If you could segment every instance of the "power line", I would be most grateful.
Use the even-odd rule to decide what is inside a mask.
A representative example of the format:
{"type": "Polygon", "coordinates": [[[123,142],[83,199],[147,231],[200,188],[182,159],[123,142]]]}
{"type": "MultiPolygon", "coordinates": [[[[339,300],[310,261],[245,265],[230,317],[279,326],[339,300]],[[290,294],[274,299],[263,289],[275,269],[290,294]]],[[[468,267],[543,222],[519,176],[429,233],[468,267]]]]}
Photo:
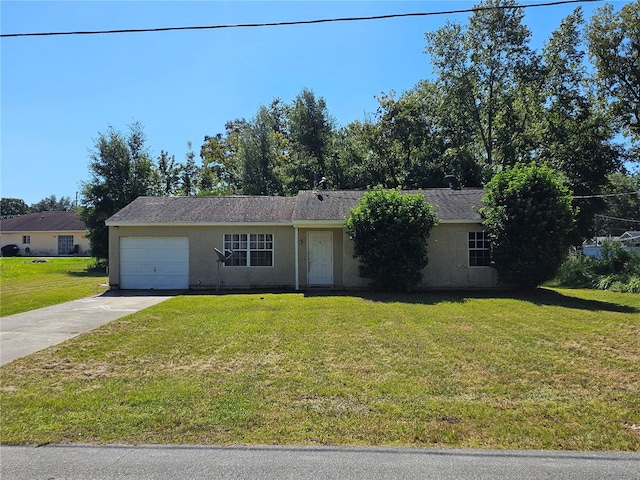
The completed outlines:
{"type": "Polygon", "coordinates": [[[573,196],[574,199],[583,199],[598,198],[613,197],[629,195],[640,195],[640,192],[623,192],[621,193],[601,194],[589,195],[573,196]]]}
{"type": "Polygon", "coordinates": [[[519,5],[503,5],[488,7],[476,7],[465,9],[431,12],[408,13],[358,17],[350,17],[294,21],[274,22],[229,24],[198,26],[168,27],[133,29],[122,29],[87,31],[45,32],[0,34],[1,38],[19,37],[61,36],[136,33],[194,30],[204,30],[221,29],[288,26],[343,22],[381,20],[397,18],[418,17],[472,13],[487,10],[519,8],[545,7],[570,4],[601,2],[605,0],[559,0],[554,2],[519,5]]]}
{"type": "Polygon", "coordinates": [[[606,219],[619,221],[626,222],[636,223],[640,224],[640,220],[627,219],[623,218],[607,216],[598,214],[595,214],[595,217],[597,217],[606,219]]]}

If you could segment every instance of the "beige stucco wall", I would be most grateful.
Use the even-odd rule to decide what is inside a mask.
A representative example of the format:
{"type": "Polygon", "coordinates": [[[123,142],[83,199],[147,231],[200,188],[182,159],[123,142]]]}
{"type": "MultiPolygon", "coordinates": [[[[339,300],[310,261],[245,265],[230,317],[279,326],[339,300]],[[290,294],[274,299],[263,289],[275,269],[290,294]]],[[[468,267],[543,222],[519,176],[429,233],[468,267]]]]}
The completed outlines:
{"type": "MultiPolygon", "coordinates": [[[[58,235],[73,235],[73,245],[79,245],[79,255],[90,255],[90,249],[89,242],[84,231],[78,231],[76,232],[48,232],[2,233],[0,241],[2,246],[10,244],[15,244],[19,246],[21,250],[21,254],[25,256],[58,256],[58,235]],[[24,235],[30,235],[30,244],[24,244],[23,240],[24,235]],[[24,249],[29,248],[29,253],[24,249]]],[[[68,256],[65,253],[60,256],[68,256]]]]}
{"type": "MultiPolygon", "coordinates": [[[[295,287],[295,229],[291,226],[242,227],[222,226],[161,227],[110,227],[110,248],[109,279],[112,286],[119,286],[119,241],[122,236],[185,236],[189,238],[189,285],[193,287],[212,288],[217,286],[218,272],[214,247],[223,250],[223,237],[225,233],[270,233],[274,235],[274,267],[231,267],[221,266],[222,287],[231,288],[274,287],[295,287]]],[[[423,271],[422,288],[448,288],[463,289],[496,287],[498,283],[495,269],[488,267],[469,267],[466,234],[470,231],[482,231],[480,224],[445,224],[441,223],[432,230],[428,243],[429,264],[423,271]]],[[[369,281],[358,276],[358,260],[353,258],[353,243],[343,228],[298,228],[298,279],[300,288],[307,288],[307,251],[308,233],[314,231],[331,231],[333,235],[333,266],[334,288],[366,288],[369,281]]]]}
{"type": "MultiPolygon", "coordinates": [[[[437,289],[441,288],[456,289],[491,288],[498,286],[497,275],[495,269],[488,267],[468,267],[468,251],[466,239],[467,232],[474,231],[483,231],[480,224],[451,224],[441,223],[432,229],[428,242],[428,256],[429,262],[423,271],[423,280],[419,287],[437,289]],[[459,243],[460,235],[464,238],[465,242],[459,243]]],[[[345,232],[343,236],[344,282],[345,287],[350,288],[366,287],[369,281],[358,276],[358,260],[353,259],[353,243],[345,232]]]]}
{"type": "Polygon", "coordinates": [[[482,231],[482,226],[478,224],[446,224],[442,223],[433,228],[428,243],[428,255],[429,263],[423,271],[423,280],[421,286],[428,288],[492,288],[498,285],[496,269],[489,267],[468,267],[468,255],[467,232],[474,231],[482,231]]]}
{"type": "Polygon", "coordinates": [[[217,256],[213,247],[223,251],[224,233],[262,233],[273,234],[274,244],[274,267],[228,267],[221,264],[221,286],[238,288],[295,286],[294,259],[294,228],[289,226],[241,227],[228,226],[154,227],[122,227],[109,227],[109,281],[112,286],[118,286],[120,282],[119,253],[120,238],[129,236],[144,237],[152,236],[157,237],[172,236],[189,238],[189,287],[216,288],[218,281],[218,271],[217,256]]]}

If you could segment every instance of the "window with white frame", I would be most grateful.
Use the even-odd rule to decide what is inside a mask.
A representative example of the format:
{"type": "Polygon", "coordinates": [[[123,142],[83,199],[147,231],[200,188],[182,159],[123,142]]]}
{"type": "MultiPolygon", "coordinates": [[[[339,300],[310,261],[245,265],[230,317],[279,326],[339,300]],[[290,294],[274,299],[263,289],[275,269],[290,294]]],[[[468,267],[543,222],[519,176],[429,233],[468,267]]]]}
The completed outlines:
{"type": "Polygon", "coordinates": [[[30,235],[23,235],[22,240],[23,238],[22,243],[25,244],[30,244],[30,235]]]}
{"type": "Polygon", "coordinates": [[[469,265],[470,267],[479,266],[490,266],[491,260],[490,242],[486,233],[482,231],[478,231],[474,232],[468,232],[469,265]]]}
{"type": "Polygon", "coordinates": [[[226,266],[273,266],[273,234],[224,234],[224,247],[225,253],[230,251],[233,252],[231,256],[225,263],[226,266]]]}
{"type": "Polygon", "coordinates": [[[73,254],[74,250],[74,235],[58,235],[58,255],[68,255],[73,254]]]}

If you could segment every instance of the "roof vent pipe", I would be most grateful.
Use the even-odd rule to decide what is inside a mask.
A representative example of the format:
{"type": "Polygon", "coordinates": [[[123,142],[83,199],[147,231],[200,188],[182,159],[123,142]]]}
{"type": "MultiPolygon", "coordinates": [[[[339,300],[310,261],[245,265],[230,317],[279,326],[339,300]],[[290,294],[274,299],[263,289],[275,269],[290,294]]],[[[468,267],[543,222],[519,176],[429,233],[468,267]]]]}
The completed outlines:
{"type": "Polygon", "coordinates": [[[457,178],[453,175],[446,175],[443,180],[445,186],[448,186],[450,189],[455,190],[459,190],[460,188],[457,178]]]}

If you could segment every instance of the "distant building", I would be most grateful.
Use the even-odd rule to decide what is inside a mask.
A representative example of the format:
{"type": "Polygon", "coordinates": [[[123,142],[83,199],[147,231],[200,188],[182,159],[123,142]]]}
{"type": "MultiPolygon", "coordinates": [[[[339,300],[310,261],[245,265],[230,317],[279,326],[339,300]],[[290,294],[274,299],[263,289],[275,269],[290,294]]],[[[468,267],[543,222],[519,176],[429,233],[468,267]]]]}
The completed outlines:
{"type": "Polygon", "coordinates": [[[84,223],[74,211],[46,211],[37,213],[28,214],[1,220],[0,225],[0,242],[2,246],[14,244],[20,248],[21,256],[55,256],[90,255],[89,241],[86,236],[87,231],[84,223]]]}

